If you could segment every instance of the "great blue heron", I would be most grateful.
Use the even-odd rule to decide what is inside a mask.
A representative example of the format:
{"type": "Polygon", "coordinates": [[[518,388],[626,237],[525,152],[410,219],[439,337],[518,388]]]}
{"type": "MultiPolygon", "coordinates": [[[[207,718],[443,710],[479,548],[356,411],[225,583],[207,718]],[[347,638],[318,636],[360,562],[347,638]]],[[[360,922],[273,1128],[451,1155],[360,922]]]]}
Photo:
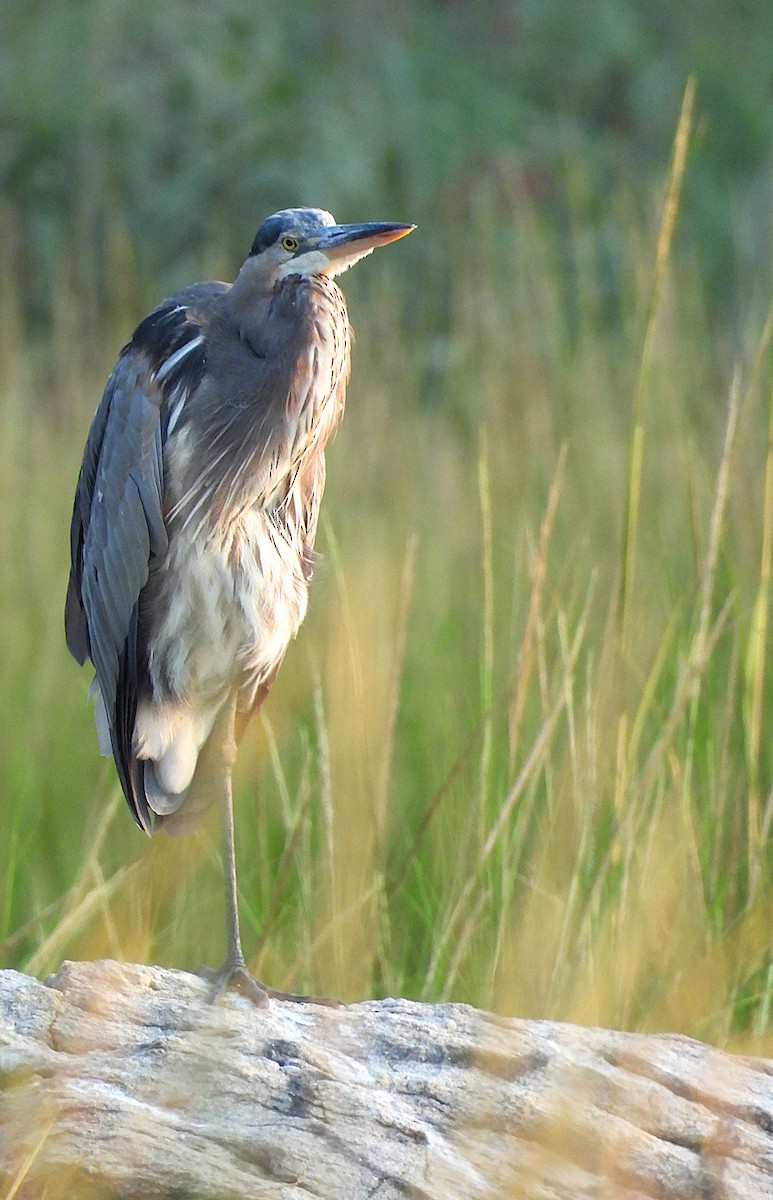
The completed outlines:
{"type": "Polygon", "coordinates": [[[88,435],[75,495],[71,532],[71,568],[65,614],[67,646],[79,663],[93,662],[96,725],[102,754],[112,754],[129,807],[142,830],[182,830],[215,801],[222,810],[229,946],[223,967],[209,974],[219,988],[234,982],[260,1003],[281,994],[257,982],[247,971],[239,937],[231,778],[239,735],[263,701],[305,614],[319,508],[325,480],[324,447],[342,417],[350,362],[350,332],[345,300],[333,278],[373,250],[408,234],[414,225],[387,223],[338,225],[326,211],[300,208],[281,211],[264,220],[235,283],[195,283],[159,305],[141,322],[117,359],[88,435]]]}

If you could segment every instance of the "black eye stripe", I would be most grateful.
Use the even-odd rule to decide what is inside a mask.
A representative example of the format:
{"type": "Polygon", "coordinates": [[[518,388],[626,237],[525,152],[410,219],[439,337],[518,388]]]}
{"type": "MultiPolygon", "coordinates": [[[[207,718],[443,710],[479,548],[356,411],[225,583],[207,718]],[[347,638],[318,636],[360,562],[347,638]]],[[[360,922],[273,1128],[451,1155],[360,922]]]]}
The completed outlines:
{"type": "Polygon", "coordinates": [[[260,253],[276,242],[279,238],[287,222],[280,217],[275,216],[267,219],[261,226],[257,233],[251,248],[251,254],[254,255],[260,253]]]}

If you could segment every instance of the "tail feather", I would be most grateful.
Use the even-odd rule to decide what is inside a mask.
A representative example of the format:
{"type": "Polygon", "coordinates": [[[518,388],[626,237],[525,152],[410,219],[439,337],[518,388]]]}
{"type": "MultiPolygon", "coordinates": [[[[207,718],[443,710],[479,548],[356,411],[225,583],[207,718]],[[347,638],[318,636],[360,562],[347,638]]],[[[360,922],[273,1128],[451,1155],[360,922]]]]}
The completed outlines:
{"type": "Polygon", "coordinates": [[[164,817],[177,811],[185,801],[188,792],[187,788],[180,792],[171,792],[165,789],[160,780],[153,759],[141,760],[143,789],[149,806],[153,813],[160,817],[164,817]]]}

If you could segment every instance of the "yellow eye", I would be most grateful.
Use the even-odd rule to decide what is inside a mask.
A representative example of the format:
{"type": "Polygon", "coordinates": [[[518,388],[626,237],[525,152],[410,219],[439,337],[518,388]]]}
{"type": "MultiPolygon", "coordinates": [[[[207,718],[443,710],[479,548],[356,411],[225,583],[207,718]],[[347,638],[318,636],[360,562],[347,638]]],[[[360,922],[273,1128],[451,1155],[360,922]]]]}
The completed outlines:
{"type": "Polygon", "coordinates": [[[298,240],[291,236],[284,236],[281,240],[281,245],[287,252],[293,253],[298,249],[298,240]]]}

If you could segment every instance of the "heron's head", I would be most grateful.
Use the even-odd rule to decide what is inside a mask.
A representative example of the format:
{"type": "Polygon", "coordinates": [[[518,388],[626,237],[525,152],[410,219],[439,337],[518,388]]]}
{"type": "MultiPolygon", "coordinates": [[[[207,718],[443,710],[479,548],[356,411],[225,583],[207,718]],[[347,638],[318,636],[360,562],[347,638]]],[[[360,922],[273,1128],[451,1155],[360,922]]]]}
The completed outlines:
{"type": "Polygon", "coordinates": [[[376,248],[405,236],[416,227],[410,224],[378,223],[338,225],[330,213],[319,209],[295,208],[280,211],[267,218],[258,231],[251,249],[250,259],[272,283],[291,274],[336,276],[376,248]]]}

